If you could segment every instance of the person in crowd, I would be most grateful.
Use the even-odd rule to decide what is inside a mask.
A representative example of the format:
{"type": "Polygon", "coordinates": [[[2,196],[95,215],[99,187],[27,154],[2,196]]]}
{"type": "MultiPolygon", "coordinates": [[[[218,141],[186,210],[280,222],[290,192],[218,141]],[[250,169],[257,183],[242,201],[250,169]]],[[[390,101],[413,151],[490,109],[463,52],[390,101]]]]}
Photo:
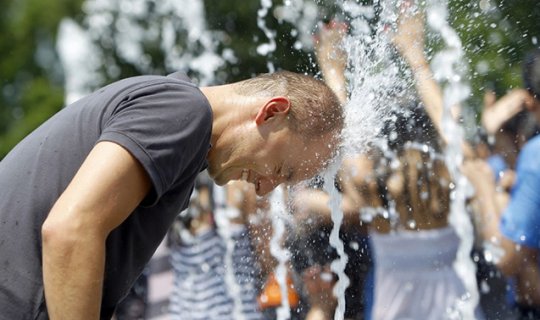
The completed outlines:
{"type": "MultiPolygon", "coordinates": [[[[441,153],[446,139],[442,134],[442,127],[439,117],[442,113],[442,92],[433,78],[423,51],[423,18],[405,9],[400,17],[397,30],[393,37],[394,44],[411,69],[415,79],[416,90],[424,106],[405,103],[385,124],[382,134],[385,138],[380,144],[376,142],[370,153],[352,156],[345,160],[340,175],[342,181],[344,197],[352,202],[364,220],[369,222],[369,235],[372,247],[375,272],[374,299],[370,319],[431,319],[444,318],[459,312],[458,303],[466,293],[466,289],[453,267],[460,240],[448,221],[451,178],[441,153]]],[[[476,309],[476,317],[482,318],[481,310],[476,309]]],[[[345,87],[343,82],[338,88],[345,87]]]]}
{"type": "Polygon", "coordinates": [[[281,183],[292,183],[309,178],[321,170],[334,153],[344,121],[342,107],[335,95],[324,83],[310,76],[281,71],[230,84],[198,88],[186,76],[176,73],[169,76],[141,76],[121,80],[100,89],[63,109],[22,140],[0,163],[0,311],[0,319],[106,319],[111,317],[117,304],[127,293],[164,237],[177,214],[186,208],[198,173],[206,167],[216,183],[222,185],[231,180],[245,180],[253,184],[258,195],[266,194],[281,183]]]}
{"type": "MultiPolygon", "coordinates": [[[[540,223],[539,219],[540,203],[538,192],[540,185],[540,163],[537,158],[540,153],[540,137],[536,136],[525,143],[518,156],[516,167],[516,177],[507,202],[498,201],[500,191],[489,163],[481,159],[470,160],[463,164],[462,171],[469,179],[475,189],[475,197],[479,208],[478,212],[482,227],[481,234],[499,270],[506,276],[515,280],[515,299],[516,307],[522,319],[536,319],[540,317],[540,269],[538,260],[540,245],[540,223]]],[[[525,87],[528,93],[524,105],[527,111],[540,123],[540,50],[536,49],[525,57],[523,76],[525,87]]]]}
{"type": "Polygon", "coordinates": [[[255,212],[255,191],[253,186],[241,181],[231,182],[224,187],[213,187],[212,181],[201,174],[197,180],[196,190],[187,211],[182,214],[171,232],[171,262],[175,277],[169,308],[172,319],[250,319],[254,320],[263,319],[257,301],[261,285],[258,263],[255,257],[250,235],[248,231],[246,218],[255,212]],[[217,224],[216,219],[227,219],[217,224]]]}
{"type": "Polygon", "coordinates": [[[490,91],[486,92],[484,102],[484,108],[482,111],[481,120],[482,128],[487,136],[486,144],[491,148],[487,160],[494,172],[497,180],[500,178],[512,181],[513,177],[512,172],[515,168],[517,155],[527,141],[538,133],[538,125],[533,115],[527,111],[527,105],[532,102],[529,92],[522,88],[516,88],[511,90],[501,98],[497,100],[494,92],[490,91]]]}

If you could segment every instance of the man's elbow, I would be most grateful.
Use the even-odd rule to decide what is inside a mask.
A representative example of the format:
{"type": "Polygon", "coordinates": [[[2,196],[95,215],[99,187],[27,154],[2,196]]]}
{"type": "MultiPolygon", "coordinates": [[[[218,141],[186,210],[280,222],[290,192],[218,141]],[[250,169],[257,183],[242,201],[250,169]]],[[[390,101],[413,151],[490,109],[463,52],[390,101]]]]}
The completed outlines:
{"type": "Polygon", "coordinates": [[[89,240],[104,240],[106,236],[97,230],[97,226],[92,224],[86,219],[79,217],[90,216],[90,214],[83,214],[77,211],[75,207],[67,209],[60,206],[56,206],[51,211],[41,228],[42,243],[44,250],[51,249],[64,251],[67,254],[72,250],[76,249],[77,245],[82,245],[89,240]]]}
{"type": "Polygon", "coordinates": [[[43,250],[45,251],[53,249],[56,251],[60,250],[65,252],[69,252],[74,248],[77,241],[77,233],[73,227],[70,223],[63,223],[58,219],[49,216],[45,221],[42,226],[41,231],[43,250]]]}

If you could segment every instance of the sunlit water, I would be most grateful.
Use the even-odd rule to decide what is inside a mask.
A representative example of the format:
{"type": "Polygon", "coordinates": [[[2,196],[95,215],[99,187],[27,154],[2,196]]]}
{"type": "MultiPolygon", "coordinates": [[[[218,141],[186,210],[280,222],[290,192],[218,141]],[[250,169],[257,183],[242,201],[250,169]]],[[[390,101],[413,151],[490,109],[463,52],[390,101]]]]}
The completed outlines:
{"type": "Polygon", "coordinates": [[[270,197],[270,212],[272,223],[272,227],[273,233],[270,242],[270,252],[277,262],[274,272],[276,280],[279,285],[281,294],[281,304],[276,313],[277,319],[281,320],[290,319],[291,317],[291,312],[289,303],[287,277],[288,271],[287,264],[290,259],[290,252],[283,244],[286,231],[286,224],[290,223],[290,215],[285,205],[283,187],[279,186],[272,193],[270,197]]]}
{"type": "Polygon", "coordinates": [[[445,136],[449,137],[445,153],[446,163],[454,182],[454,187],[451,193],[451,209],[448,222],[453,226],[461,240],[454,267],[466,287],[467,293],[461,300],[456,302],[456,309],[451,311],[450,319],[475,319],[475,310],[479,301],[479,295],[476,280],[476,267],[470,256],[474,240],[474,230],[465,203],[467,195],[468,183],[459,168],[463,160],[462,143],[465,139],[463,129],[457,124],[452,115],[452,108],[465,102],[471,92],[466,81],[466,72],[464,60],[464,53],[462,44],[457,34],[448,23],[447,2],[442,0],[428,0],[427,5],[427,20],[430,27],[439,34],[444,42],[444,48],[437,53],[433,58],[431,66],[435,78],[443,87],[444,104],[443,123],[443,129],[445,136]]]}
{"type": "MultiPolygon", "coordinates": [[[[339,320],[344,319],[345,309],[345,291],[349,284],[349,280],[344,271],[348,260],[343,248],[343,243],[339,237],[339,231],[343,218],[343,213],[340,208],[341,202],[340,194],[333,185],[333,177],[339,168],[342,157],[365,152],[370,144],[377,138],[389,114],[390,109],[396,105],[396,95],[403,86],[399,73],[399,68],[392,60],[390,42],[384,31],[387,23],[386,15],[390,15],[383,2],[380,20],[374,23],[375,15],[375,7],[348,1],[339,3],[343,12],[348,18],[348,22],[351,28],[349,36],[343,41],[342,48],[347,53],[348,61],[347,76],[348,82],[349,102],[345,105],[346,122],[343,134],[343,144],[341,148],[341,154],[330,167],[325,180],[325,189],[329,194],[332,220],[334,224],[330,238],[331,245],[338,251],[338,259],[331,264],[332,269],[338,276],[338,281],[334,288],[334,294],[339,301],[333,318],[339,320]]],[[[389,210],[384,213],[388,219],[395,221],[395,211],[389,210]]]]}
{"type": "Polygon", "coordinates": [[[335,248],[338,255],[338,258],[331,263],[331,270],[337,275],[338,279],[333,289],[333,293],[337,300],[337,306],[335,312],[334,319],[339,320],[344,319],[345,309],[345,292],[350,283],[348,277],[345,273],[345,269],[348,261],[348,257],[344,250],[344,244],[340,237],[340,230],[343,220],[343,213],[341,209],[341,195],[335,187],[334,184],[334,178],[341,164],[341,160],[339,156],[330,165],[324,177],[324,190],[329,193],[330,197],[329,205],[331,209],[331,216],[333,223],[333,227],[330,234],[329,240],[330,244],[335,248]]]}

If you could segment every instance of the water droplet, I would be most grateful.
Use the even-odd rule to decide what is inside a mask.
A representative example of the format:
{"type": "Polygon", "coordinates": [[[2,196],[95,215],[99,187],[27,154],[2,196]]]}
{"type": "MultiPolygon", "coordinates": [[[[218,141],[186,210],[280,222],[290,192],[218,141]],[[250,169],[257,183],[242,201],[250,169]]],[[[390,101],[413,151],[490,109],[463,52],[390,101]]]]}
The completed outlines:
{"type": "Polygon", "coordinates": [[[480,285],[480,289],[482,293],[486,294],[490,292],[490,287],[487,282],[488,281],[482,280],[480,285]]]}
{"type": "Polygon", "coordinates": [[[360,246],[359,246],[358,242],[354,241],[352,241],[349,243],[349,247],[356,251],[358,251],[360,246]]]}

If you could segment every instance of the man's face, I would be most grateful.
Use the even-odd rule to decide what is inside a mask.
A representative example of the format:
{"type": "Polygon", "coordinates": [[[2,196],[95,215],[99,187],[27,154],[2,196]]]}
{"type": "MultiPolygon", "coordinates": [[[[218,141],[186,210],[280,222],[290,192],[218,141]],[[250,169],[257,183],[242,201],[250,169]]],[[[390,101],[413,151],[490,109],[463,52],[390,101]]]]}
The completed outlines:
{"type": "Polygon", "coordinates": [[[231,180],[244,180],[254,184],[257,195],[264,195],[270,192],[281,183],[293,184],[310,178],[322,170],[326,162],[330,159],[337,139],[332,139],[331,134],[312,140],[304,139],[289,130],[282,130],[264,140],[247,142],[239,145],[223,165],[218,167],[210,165],[209,171],[217,184],[224,184],[231,180]]]}

